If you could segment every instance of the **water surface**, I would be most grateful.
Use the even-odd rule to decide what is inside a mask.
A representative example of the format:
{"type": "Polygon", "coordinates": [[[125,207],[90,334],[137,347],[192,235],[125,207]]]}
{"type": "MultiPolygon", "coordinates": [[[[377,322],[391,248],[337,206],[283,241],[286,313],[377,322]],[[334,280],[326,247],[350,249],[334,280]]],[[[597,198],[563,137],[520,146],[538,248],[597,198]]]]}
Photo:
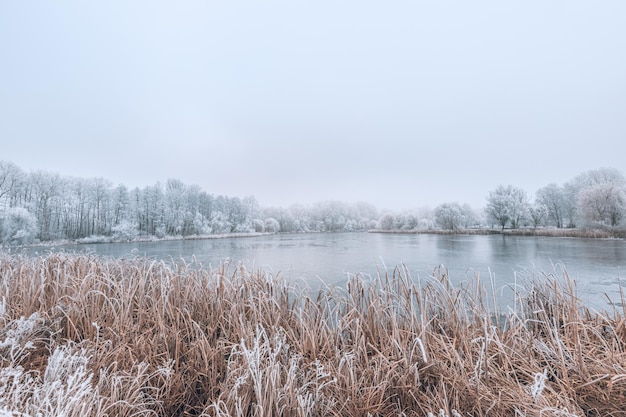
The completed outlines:
{"type": "MultiPolygon", "coordinates": [[[[404,264],[414,279],[428,279],[439,265],[445,265],[454,284],[479,274],[485,283],[493,279],[497,288],[506,293],[512,285],[533,274],[540,277],[545,273],[560,273],[563,267],[577,282],[579,292],[584,300],[594,306],[605,306],[604,293],[617,301],[619,297],[619,281],[622,270],[626,270],[626,241],[616,240],[490,235],[452,235],[349,233],[312,233],[308,234],[280,234],[241,238],[75,245],[57,247],[52,250],[85,251],[113,257],[142,255],[153,259],[196,261],[204,265],[216,266],[228,259],[232,262],[242,262],[250,269],[263,269],[274,274],[280,274],[290,280],[301,281],[314,288],[320,285],[344,285],[349,275],[359,273],[368,277],[404,264]]],[[[42,253],[51,249],[36,249],[42,253]]]]}

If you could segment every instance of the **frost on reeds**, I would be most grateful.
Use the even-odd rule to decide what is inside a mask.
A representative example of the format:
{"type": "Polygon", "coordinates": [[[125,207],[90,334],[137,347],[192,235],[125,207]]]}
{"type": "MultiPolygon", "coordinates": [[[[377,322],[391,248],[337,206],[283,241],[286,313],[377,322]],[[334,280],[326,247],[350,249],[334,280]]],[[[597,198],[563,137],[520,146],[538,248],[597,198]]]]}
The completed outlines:
{"type": "Polygon", "coordinates": [[[516,288],[515,305],[506,312],[498,311],[499,296],[477,277],[453,286],[444,268],[435,269],[432,276],[414,280],[403,267],[369,280],[354,275],[344,288],[327,288],[314,293],[291,286],[280,277],[230,264],[211,269],[183,263],[172,264],[141,259],[119,260],[83,255],[55,254],[34,259],[0,254],[0,416],[115,416],[440,416],[624,416],[626,400],[626,322],[624,310],[591,311],[578,300],[574,284],[565,271],[535,276],[522,289],[516,288]]]}

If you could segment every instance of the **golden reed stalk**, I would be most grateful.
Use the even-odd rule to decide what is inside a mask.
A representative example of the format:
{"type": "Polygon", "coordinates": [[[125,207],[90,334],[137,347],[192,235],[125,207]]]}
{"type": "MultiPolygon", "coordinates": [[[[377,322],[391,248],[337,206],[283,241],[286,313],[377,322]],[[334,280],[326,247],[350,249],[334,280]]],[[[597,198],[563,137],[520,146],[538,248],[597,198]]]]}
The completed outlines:
{"type": "Polygon", "coordinates": [[[344,288],[326,288],[316,292],[301,289],[263,271],[249,271],[241,265],[222,265],[213,269],[183,262],[172,264],[140,258],[119,260],[87,255],[53,254],[35,258],[0,254],[0,415],[133,416],[498,416],[624,416],[626,400],[626,322],[624,311],[592,312],[576,298],[574,284],[565,273],[540,276],[516,293],[515,308],[500,313],[496,293],[487,290],[478,276],[455,287],[442,267],[430,277],[414,281],[404,267],[372,278],[353,276],[344,288]]]}

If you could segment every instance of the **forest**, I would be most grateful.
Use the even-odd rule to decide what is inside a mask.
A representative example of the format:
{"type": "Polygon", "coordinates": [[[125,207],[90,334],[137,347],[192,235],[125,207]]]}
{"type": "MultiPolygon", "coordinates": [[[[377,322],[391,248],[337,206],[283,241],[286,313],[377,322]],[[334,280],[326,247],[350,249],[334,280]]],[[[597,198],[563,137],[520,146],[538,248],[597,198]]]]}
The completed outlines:
{"type": "Polygon", "coordinates": [[[350,204],[336,201],[320,202],[309,207],[294,205],[288,208],[261,208],[254,196],[240,198],[210,194],[196,185],[188,185],[176,179],[169,179],[163,184],[159,183],[141,188],[129,188],[122,184],[116,185],[103,178],[73,178],[42,171],[27,173],[13,163],[0,161],[0,239],[4,243],[22,244],[34,241],[97,239],[122,241],[150,237],[157,238],[257,232],[349,231],[374,229],[379,212],[374,206],[364,203],[350,204]]]}
{"type": "MultiPolygon", "coordinates": [[[[532,202],[525,191],[512,185],[501,185],[488,193],[485,207],[477,210],[468,205],[455,202],[443,203],[433,209],[426,207],[401,211],[380,210],[367,202],[350,203],[338,201],[324,201],[309,205],[294,204],[289,207],[261,207],[254,196],[234,197],[211,194],[196,185],[188,185],[177,179],[169,179],[163,184],[159,182],[150,186],[130,188],[122,184],[116,185],[103,178],[74,178],[44,171],[26,172],[12,162],[0,161],[0,243],[8,246],[50,241],[98,242],[217,235],[240,233],[325,232],[377,230],[459,230],[473,228],[492,228],[549,227],[553,228],[598,227],[614,228],[622,225],[626,208],[626,182],[622,173],[614,168],[603,168],[583,173],[562,185],[552,183],[536,191],[532,202]]],[[[416,205],[420,205],[419,190],[415,190],[416,205]]]]}

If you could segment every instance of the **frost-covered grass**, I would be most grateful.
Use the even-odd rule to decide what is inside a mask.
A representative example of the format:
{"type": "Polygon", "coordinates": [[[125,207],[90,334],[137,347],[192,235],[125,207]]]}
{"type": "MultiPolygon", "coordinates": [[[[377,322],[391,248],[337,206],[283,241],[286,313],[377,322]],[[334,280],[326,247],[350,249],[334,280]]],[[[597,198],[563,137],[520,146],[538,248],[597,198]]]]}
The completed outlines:
{"type": "Polygon", "coordinates": [[[344,289],[335,288],[313,293],[290,286],[279,277],[227,264],[215,269],[145,260],[115,260],[93,256],[60,254],[37,258],[0,255],[0,416],[104,416],[166,416],[183,415],[226,416],[622,416],[626,402],[626,324],[625,311],[591,312],[576,299],[574,284],[565,274],[539,277],[518,295],[516,308],[498,312],[496,296],[479,279],[454,287],[443,268],[418,283],[402,268],[367,282],[355,276],[344,289]]]}

